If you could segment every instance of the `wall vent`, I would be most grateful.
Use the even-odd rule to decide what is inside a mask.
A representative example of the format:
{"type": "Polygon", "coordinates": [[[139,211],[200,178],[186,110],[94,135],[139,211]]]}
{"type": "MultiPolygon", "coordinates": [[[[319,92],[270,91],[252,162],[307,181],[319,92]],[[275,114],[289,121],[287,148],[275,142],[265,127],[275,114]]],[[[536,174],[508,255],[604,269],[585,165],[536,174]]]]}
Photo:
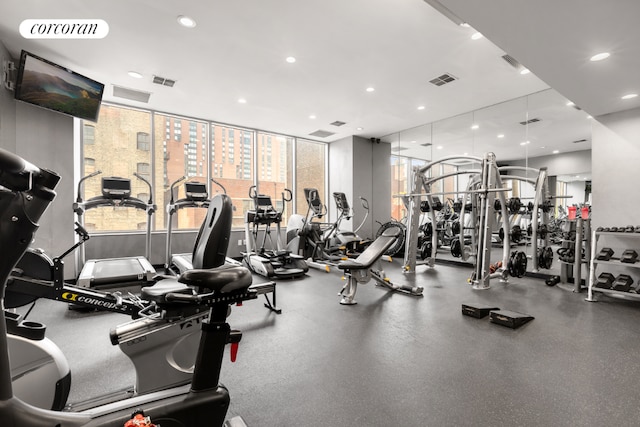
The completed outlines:
{"type": "Polygon", "coordinates": [[[166,86],[171,87],[173,87],[176,82],[176,80],[166,78],[158,76],[153,76],[153,78],[152,82],[157,84],[166,86]]]}
{"type": "Polygon", "coordinates": [[[136,90],[122,87],[113,85],[113,96],[140,102],[148,103],[151,93],[136,90]]]}
{"type": "Polygon", "coordinates": [[[522,125],[525,125],[534,123],[539,122],[542,120],[537,118],[533,118],[528,120],[520,122],[518,122],[522,125]]]}
{"type": "Polygon", "coordinates": [[[330,136],[335,135],[335,133],[323,130],[318,130],[316,131],[311,133],[308,135],[312,136],[324,138],[330,136]]]}
{"type": "Polygon", "coordinates": [[[342,126],[346,124],[346,122],[340,121],[335,121],[329,124],[331,124],[331,125],[339,127],[340,126],[342,126]]]}
{"type": "Polygon", "coordinates": [[[441,86],[454,81],[458,79],[457,78],[449,73],[445,73],[429,81],[431,83],[437,86],[441,86]]]}

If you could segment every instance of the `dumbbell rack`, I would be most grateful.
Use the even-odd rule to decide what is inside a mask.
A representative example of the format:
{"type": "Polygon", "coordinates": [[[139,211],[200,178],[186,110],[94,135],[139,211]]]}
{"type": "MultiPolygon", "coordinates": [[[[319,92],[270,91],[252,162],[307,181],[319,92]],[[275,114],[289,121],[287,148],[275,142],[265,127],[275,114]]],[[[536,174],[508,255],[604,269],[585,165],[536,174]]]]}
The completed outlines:
{"type": "MultiPolygon", "coordinates": [[[[631,268],[640,269],[640,262],[632,263],[623,263],[617,257],[607,261],[597,259],[598,249],[598,243],[601,238],[612,238],[628,240],[632,240],[640,238],[640,233],[600,231],[593,231],[591,255],[589,278],[588,293],[586,301],[595,302],[598,300],[594,297],[594,292],[602,293],[611,296],[629,300],[640,300],[640,294],[633,291],[627,292],[618,290],[601,288],[595,287],[596,279],[596,269],[598,265],[608,265],[613,266],[617,269],[626,268],[631,268]]],[[[640,249],[640,241],[636,240],[635,249],[640,249]]]]}
{"type": "Polygon", "coordinates": [[[572,263],[560,260],[560,271],[561,283],[566,284],[573,278],[574,285],[572,291],[578,293],[582,291],[582,266],[586,265],[589,272],[590,259],[592,259],[591,254],[591,223],[589,218],[584,219],[579,217],[574,220],[568,220],[566,224],[568,228],[567,232],[575,231],[575,236],[573,240],[564,238],[562,247],[570,248],[573,244],[574,258],[574,262],[572,263]],[[582,255],[583,243],[584,245],[584,258],[582,255]]]}

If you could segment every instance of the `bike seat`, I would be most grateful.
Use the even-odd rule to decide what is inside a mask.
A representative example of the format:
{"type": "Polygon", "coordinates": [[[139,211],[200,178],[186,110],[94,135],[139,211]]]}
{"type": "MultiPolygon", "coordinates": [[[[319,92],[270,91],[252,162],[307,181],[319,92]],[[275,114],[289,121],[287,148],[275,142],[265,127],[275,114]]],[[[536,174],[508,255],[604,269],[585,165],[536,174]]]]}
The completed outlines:
{"type": "Polygon", "coordinates": [[[215,292],[228,293],[247,288],[252,284],[252,277],[250,271],[246,268],[242,266],[230,265],[224,265],[213,269],[195,269],[186,271],[177,279],[180,283],[201,288],[205,288],[215,292]]]}
{"type": "Polygon", "coordinates": [[[187,285],[180,283],[174,279],[165,279],[151,286],[146,286],[141,289],[141,299],[160,304],[166,303],[166,295],[170,293],[173,294],[183,294],[192,295],[196,292],[187,285]]]}

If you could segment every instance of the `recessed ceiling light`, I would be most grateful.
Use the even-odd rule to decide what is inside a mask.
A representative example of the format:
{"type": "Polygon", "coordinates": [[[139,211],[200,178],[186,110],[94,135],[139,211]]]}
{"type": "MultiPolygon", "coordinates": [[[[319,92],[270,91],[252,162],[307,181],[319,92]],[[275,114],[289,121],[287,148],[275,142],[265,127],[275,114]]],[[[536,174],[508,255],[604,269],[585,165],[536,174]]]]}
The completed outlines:
{"type": "Polygon", "coordinates": [[[412,140],[411,143],[416,143],[417,141],[416,140],[412,140]]]}
{"type": "Polygon", "coordinates": [[[416,108],[419,110],[424,110],[425,108],[425,106],[423,105],[419,106],[416,108]]]}
{"type": "Polygon", "coordinates": [[[483,38],[483,35],[479,32],[474,33],[471,37],[471,39],[476,40],[483,38]]]}
{"type": "Polygon", "coordinates": [[[554,154],[558,154],[559,152],[559,150],[553,150],[552,154],[553,153],[554,154]]]}
{"type": "Polygon", "coordinates": [[[530,70],[526,68],[523,68],[520,72],[521,75],[525,75],[530,73],[530,70]]]}
{"type": "Polygon", "coordinates": [[[592,119],[592,117],[593,116],[589,115],[585,118],[590,119],[592,119]]]}
{"type": "Polygon", "coordinates": [[[497,138],[501,138],[500,139],[505,137],[505,135],[503,134],[499,134],[498,133],[497,138]]]}
{"type": "Polygon", "coordinates": [[[143,78],[143,75],[135,71],[130,71],[129,70],[128,75],[134,78],[139,78],[137,79],[143,78]]]}
{"type": "Polygon", "coordinates": [[[479,125],[477,124],[473,124],[471,127],[472,130],[476,130],[479,129],[479,125]]]}
{"type": "Polygon", "coordinates": [[[571,101],[568,101],[566,104],[566,106],[570,106],[571,107],[575,105],[575,103],[571,101]]]}
{"type": "Polygon", "coordinates": [[[364,129],[361,127],[357,127],[358,132],[359,131],[362,131],[364,129]]]}
{"type": "Polygon", "coordinates": [[[286,58],[286,62],[290,63],[294,63],[296,62],[296,58],[292,56],[290,56],[286,58]]]}
{"type": "Polygon", "coordinates": [[[638,94],[634,93],[629,93],[631,94],[627,94],[621,97],[621,99],[625,100],[634,98],[638,96],[638,94]]]}
{"type": "Polygon", "coordinates": [[[578,175],[576,175],[575,178],[580,178],[580,176],[578,175]]]}
{"type": "Polygon", "coordinates": [[[368,92],[374,92],[375,90],[375,88],[371,87],[367,87],[366,90],[368,92]]]}
{"type": "Polygon", "coordinates": [[[245,104],[247,103],[247,100],[243,98],[239,98],[238,101],[238,103],[245,104]]]}
{"type": "Polygon", "coordinates": [[[312,114],[310,116],[309,114],[309,119],[316,119],[316,115],[312,114]]]}
{"type": "Polygon", "coordinates": [[[522,146],[527,145],[531,142],[529,141],[524,141],[519,144],[522,146]]]}
{"type": "Polygon", "coordinates": [[[603,60],[608,58],[611,55],[607,52],[603,52],[593,55],[590,59],[590,61],[594,61],[594,62],[603,60]]]}
{"type": "Polygon", "coordinates": [[[543,149],[547,148],[544,146],[539,147],[542,149],[543,149]]]}
{"type": "Polygon", "coordinates": [[[444,146],[440,145],[435,148],[439,149],[443,149],[443,147],[444,146]]]}
{"type": "Polygon", "coordinates": [[[467,156],[468,154],[468,152],[465,152],[463,155],[467,156]]]}
{"type": "Polygon", "coordinates": [[[470,28],[470,25],[468,23],[464,22],[460,23],[459,25],[462,27],[466,28],[470,28]]]}
{"type": "Polygon", "coordinates": [[[193,28],[197,25],[196,24],[195,20],[189,17],[184,15],[181,15],[177,17],[177,19],[178,23],[183,26],[187,28],[193,28]]]}

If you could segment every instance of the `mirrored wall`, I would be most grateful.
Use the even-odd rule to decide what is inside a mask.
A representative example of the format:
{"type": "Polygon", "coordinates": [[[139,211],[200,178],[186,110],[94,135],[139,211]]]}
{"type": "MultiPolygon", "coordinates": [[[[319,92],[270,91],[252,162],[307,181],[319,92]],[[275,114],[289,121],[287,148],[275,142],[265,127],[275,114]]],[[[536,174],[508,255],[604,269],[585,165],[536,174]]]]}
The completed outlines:
{"type": "MultiPolygon", "coordinates": [[[[584,187],[590,182],[591,119],[585,112],[551,88],[540,92],[439,121],[433,122],[385,136],[382,140],[391,144],[392,193],[392,216],[400,221],[406,213],[400,195],[410,193],[412,184],[410,180],[412,168],[434,160],[453,157],[433,172],[444,174],[460,168],[470,168],[474,164],[463,157],[472,156],[481,158],[487,153],[494,152],[499,165],[515,165],[536,168],[547,167],[550,179],[552,195],[556,193],[556,182],[560,189],[568,187],[573,189],[572,199],[557,199],[562,206],[585,203],[584,187]]],[[[466,175],[441,181],[440,186],[432,191],[462,191],[466,185],[466,175]]],[[[526,184],[516,184],[511,195],[524,198],[533,196],[533,187],[526,184]]],[[[531,180],[536,178],[535,174],[529,173],[531,180]]],[[[457,198],[454,193],[450,198],[457,198]]]]}

